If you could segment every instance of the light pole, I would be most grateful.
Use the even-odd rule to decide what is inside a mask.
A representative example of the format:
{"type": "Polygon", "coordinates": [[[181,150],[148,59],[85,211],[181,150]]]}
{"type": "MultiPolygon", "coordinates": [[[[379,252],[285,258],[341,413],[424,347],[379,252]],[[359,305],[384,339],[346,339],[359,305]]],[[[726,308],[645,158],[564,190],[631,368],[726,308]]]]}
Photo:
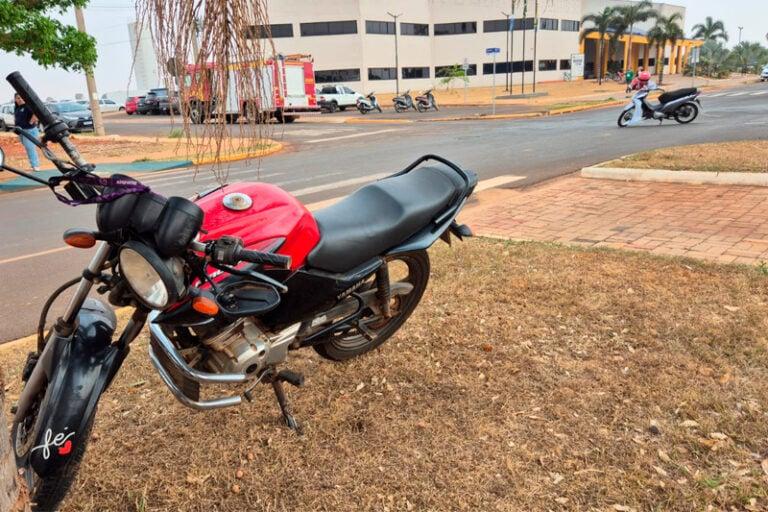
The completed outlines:
{"type": "Polygon", "coordinates": [[[397,28],[397,19],[403,14],[394,14],[390,12],[386,13],[393,18],[394,22],[395,49],[395,64],[396,86],[396,94],[399,95],[399,70],[398,51],[397,28]]]}
{"type": "Polygon", "coordinates": [[[534,39],[533,72],[533,93],[536,94],[536,75],[538,66],[537,59],[537,43],[539,24],[538,0],[535,0],[535,4],[534,23],[534,39]]]}
{"type": "Polygon", "coordinates": [[[522,88],[521,90],[522,94],[525,94],[525,73],[526,63],[525,59],[527,23],[527,14],[528,0],[524,0],[523,5],[523,37],[522,60],[522,77],[521,82],[522,88]]]}
{"type": "Polygon", "coordinates": [[[510,18],[511,14],[503,12],[502,13],[506,18],[506,46],[505,44],[506,52],[507,69],[506,76],[506,91],[509,92],[510,90],[510,69],[511,67],[509,45],[510,35],[511,26],[510,28],[510,18]]]}
{"type": "Polygon", "coordinates": [[[738,44],[741,44],[742,40],[742,32],[744,27],[742,26],[740,26],[738,27],[739,31],[739,35],[738,44]]]}

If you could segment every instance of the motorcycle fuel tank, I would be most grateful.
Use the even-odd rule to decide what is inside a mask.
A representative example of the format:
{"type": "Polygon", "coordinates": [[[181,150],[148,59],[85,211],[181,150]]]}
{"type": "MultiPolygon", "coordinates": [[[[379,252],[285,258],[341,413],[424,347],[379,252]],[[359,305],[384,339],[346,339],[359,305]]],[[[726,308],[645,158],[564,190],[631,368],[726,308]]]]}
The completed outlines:
{"type": "Polygon", "coordinates": [[[242,238],[245,248],[252,250],[265,250],[276,242],[283,241],[276,253],[292,256],[292,270],[302,267],[307,256],[320,240],[320,234],[313,216],[297,199],[278,187],[264,183],[245,183],[228,185],[197,199],[196,204],[204,211],[204,217],[200,241],[216,239],[226,235],[242,238]]]}

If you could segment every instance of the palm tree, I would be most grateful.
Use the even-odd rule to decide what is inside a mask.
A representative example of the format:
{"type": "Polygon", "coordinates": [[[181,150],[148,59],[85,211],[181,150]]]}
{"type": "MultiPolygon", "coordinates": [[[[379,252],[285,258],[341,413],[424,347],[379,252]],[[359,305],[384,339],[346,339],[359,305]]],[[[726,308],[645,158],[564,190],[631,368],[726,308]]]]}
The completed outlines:
{"type": "Polygon", "coordinates": [[[730,56],[731,52],[719,41],[709,40],[704,43],[701,49],[701,65],[706,71],[707,76],[714,78],[720,78],[722,74],[727,71],[729,62],[733,61],[730,56]]]}
{"type": "Polygon", "coordinates": [[[694,25],[693,29],[693,39],[702,39],[706,41],[714,41],[721,40],[727,42],[728,40],[728,35],[725,29],[724,23],[720,20],[714,21],[712,17],[710,16],[705,18],[705,22],[694,25]]]}
{"type": "Polygon", "coordinates": [[[759,43],[745,41],[734,47],[731,53],[731,57],[742,74],[744,74],[753,67],[759,65],[762,58],[764,58],[767,50],[759,43]]]}
{"type": "Polygon", "coordinates": [[[657,58],[656,66],[658,70],[659,77],[658,84],[661,85],[663,80],[665,51],[667,44],[675,45],[678,40],[683,38],[684,34],[683,30],[679,24],[682,20],[682,15],[679,13],[675,13],[667,17],[660,15],[656,17],[656,24],[647,34],[648,39],[657,46],[657,58]]]}
{"type": "Polygon", "coordinates": [[[588,27],[583,29],[580,35],[580,41],[584,41],[590,34],[596,33],[599,35],[598,52],[598,83],[602,85],[603,71],[603,63],[605,48],[605,36],[616,27],[615,9],[607,6],[604,10],[598,13],[587,15],[582,18],[582,24],[590,23],[594,26],[588,27]]]}
{"type": "MultiPolygon", "coordinates": [[[[628,30],[629,36],[627,43],[628,48],[626,53],[632,58],[632,39],[635,24],[644,22],[658,17],[658,12],[652,8],[652,3],[648,0],[644,0],[639,2],[616,8],[617,24],[628,30]]],[[[628,66],[625,61],[625,68],[630,68],[633,66],[628,66]]]]}

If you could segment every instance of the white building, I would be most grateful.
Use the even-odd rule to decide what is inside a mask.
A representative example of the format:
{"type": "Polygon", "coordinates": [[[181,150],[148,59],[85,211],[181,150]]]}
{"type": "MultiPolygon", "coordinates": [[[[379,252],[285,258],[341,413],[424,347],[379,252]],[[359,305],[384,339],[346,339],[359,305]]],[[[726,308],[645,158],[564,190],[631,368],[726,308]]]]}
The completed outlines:
{"type": "Polygon", "coordinates": [[[139,23],[133,22],[128,24],[129,39],[133,56],[133,70],[137,89],[145,91],[151,88],[159,87],[160,81],[160,77],[158,71],[158,66],[157,57],[153,47],[151,35],[147,27],[144,26],[139,35],[139,23]]]}

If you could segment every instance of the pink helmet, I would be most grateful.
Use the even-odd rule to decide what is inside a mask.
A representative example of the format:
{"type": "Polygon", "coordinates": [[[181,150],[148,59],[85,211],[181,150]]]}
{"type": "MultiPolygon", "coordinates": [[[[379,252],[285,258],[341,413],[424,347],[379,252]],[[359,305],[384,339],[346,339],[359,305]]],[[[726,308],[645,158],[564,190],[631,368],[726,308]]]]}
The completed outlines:
{"type": "Polygon", "coordinates": [[[651,75],[649,72],[645,71],[638,73],[638,79],[641,81],[645,82],[650,80],[651,79],[651,75]]]}

